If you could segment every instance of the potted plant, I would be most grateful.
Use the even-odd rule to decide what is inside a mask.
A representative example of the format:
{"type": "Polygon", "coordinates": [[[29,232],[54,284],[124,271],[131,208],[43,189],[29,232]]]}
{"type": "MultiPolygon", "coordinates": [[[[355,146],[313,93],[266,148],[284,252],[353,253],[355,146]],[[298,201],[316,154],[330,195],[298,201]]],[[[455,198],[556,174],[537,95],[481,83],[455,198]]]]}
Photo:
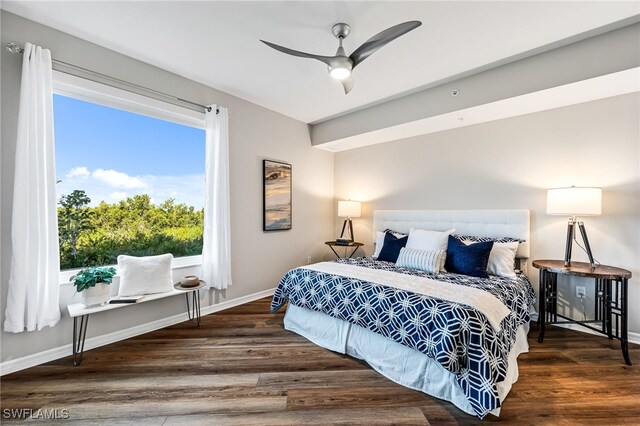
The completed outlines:
{"type": "Polygon", "coordinates": [[[75,276],[71,277],[77,292],[81,294],[83,304],[87,307],[101,305],[109,301],[110,297],[110,285],[116,272],[115,268],[111,267],[91,267],[79,271],[75,276]]]}

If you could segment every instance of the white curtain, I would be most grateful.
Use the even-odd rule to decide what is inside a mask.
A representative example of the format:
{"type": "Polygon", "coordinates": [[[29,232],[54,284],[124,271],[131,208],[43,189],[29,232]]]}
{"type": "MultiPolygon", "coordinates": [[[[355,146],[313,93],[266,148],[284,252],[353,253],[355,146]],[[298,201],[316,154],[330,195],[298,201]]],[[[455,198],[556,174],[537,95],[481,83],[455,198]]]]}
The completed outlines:
{"type": "Polygon", "coordinates": [[[46,326],[53,326],[60,320],[59,299],[59,254],[57,220],[56,179],[54,149],[52,81],[52,65],[50,51],[27,42],[23,57],[15,164],[12,223],[12,257],[5,316],[4,331],[16,332],[40,330],[46,326]]]}
{"type": "Polygon", "coordinates": [[[231,272],[230,227],[229,157],[228,114],[227,109],[213,105],[206,115],[205,192],[203,252],[203,278],[211,288],[226,289],[232,284],[231,272]]]}

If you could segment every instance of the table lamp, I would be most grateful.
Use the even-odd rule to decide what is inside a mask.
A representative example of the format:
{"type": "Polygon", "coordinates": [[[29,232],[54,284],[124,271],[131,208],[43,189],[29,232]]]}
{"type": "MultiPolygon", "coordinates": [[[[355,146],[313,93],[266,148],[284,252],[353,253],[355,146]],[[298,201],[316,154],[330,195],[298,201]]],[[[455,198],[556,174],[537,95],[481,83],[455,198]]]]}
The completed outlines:
{"type": "Polygon", "coordinates": [[[572,245],[575,238],[575,225],[578,225],[585,246],[584,248],[587,253],[592,268],[596,267],[593,257],[585,228],[583,222],[575,220],[577,216],[586,216],[601,215],[602,188],[592,187],[573,187],[547,189],[547,215],[568,215],[569,219],[567,231],[564,266],[570,266],[571,260],[572,245]]]}
{"type": "Polygon", "coordinates": [[[361,216],[361,202],[357,201],[339,201],[338,206],[338,216],[346,218],[343,225],[341,234],[339,239],[343,239],[348,225],[349,241],[354,241],[354,236],[352,222],[352,218],[356,218],[361,216]]]}

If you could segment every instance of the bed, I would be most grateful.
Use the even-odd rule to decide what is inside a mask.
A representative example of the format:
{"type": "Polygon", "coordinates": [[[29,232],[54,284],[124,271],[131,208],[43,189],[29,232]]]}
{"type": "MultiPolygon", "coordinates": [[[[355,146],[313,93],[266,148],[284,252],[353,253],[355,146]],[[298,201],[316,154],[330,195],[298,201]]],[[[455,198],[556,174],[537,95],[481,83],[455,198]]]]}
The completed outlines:
{"type": "MultiPolygon", "coordinates": [[[[451,402],[462,410],[481,419],[488,414],[499,415],[501,405],[518,376],[517,356],[528,350],[527,337],[531,308],[536,300],[533,289],[525,274],[518,272],[508,277],[491,275],[481,278],[455,273],[435,273],[402,266],[398,263],[367,257],[324,262],[293,269],[283,277],[274,294],[270,310],[274,313],[288,302],[284,323],[286,329],[301,335],[322,347],[366,361],[375,370],[399,384],[451,402]]],[[[513,250],[522,270],[529,255],[529,210],[381,210],[374,212],[373,230],[374,241],[391,230],[402,235],[413,228],[440,231],[455,229],[455,234],[475,237],[480,241],[498,241],[502,238],[517,242],[513,250]]]]}

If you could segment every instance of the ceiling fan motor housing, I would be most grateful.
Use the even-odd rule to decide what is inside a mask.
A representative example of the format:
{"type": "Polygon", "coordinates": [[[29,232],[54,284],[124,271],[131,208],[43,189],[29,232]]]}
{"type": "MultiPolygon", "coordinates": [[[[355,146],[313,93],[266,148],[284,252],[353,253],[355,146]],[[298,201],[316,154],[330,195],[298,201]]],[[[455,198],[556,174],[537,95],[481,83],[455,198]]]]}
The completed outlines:
{"type": "Polygon", "coordinates": [[[345,23],[336,23],[332,28],[332,32],[335,37],[339,39],[343,39],[347,37],[349,35],[350,31],[351,30],[349,25],[345,23]]]}

